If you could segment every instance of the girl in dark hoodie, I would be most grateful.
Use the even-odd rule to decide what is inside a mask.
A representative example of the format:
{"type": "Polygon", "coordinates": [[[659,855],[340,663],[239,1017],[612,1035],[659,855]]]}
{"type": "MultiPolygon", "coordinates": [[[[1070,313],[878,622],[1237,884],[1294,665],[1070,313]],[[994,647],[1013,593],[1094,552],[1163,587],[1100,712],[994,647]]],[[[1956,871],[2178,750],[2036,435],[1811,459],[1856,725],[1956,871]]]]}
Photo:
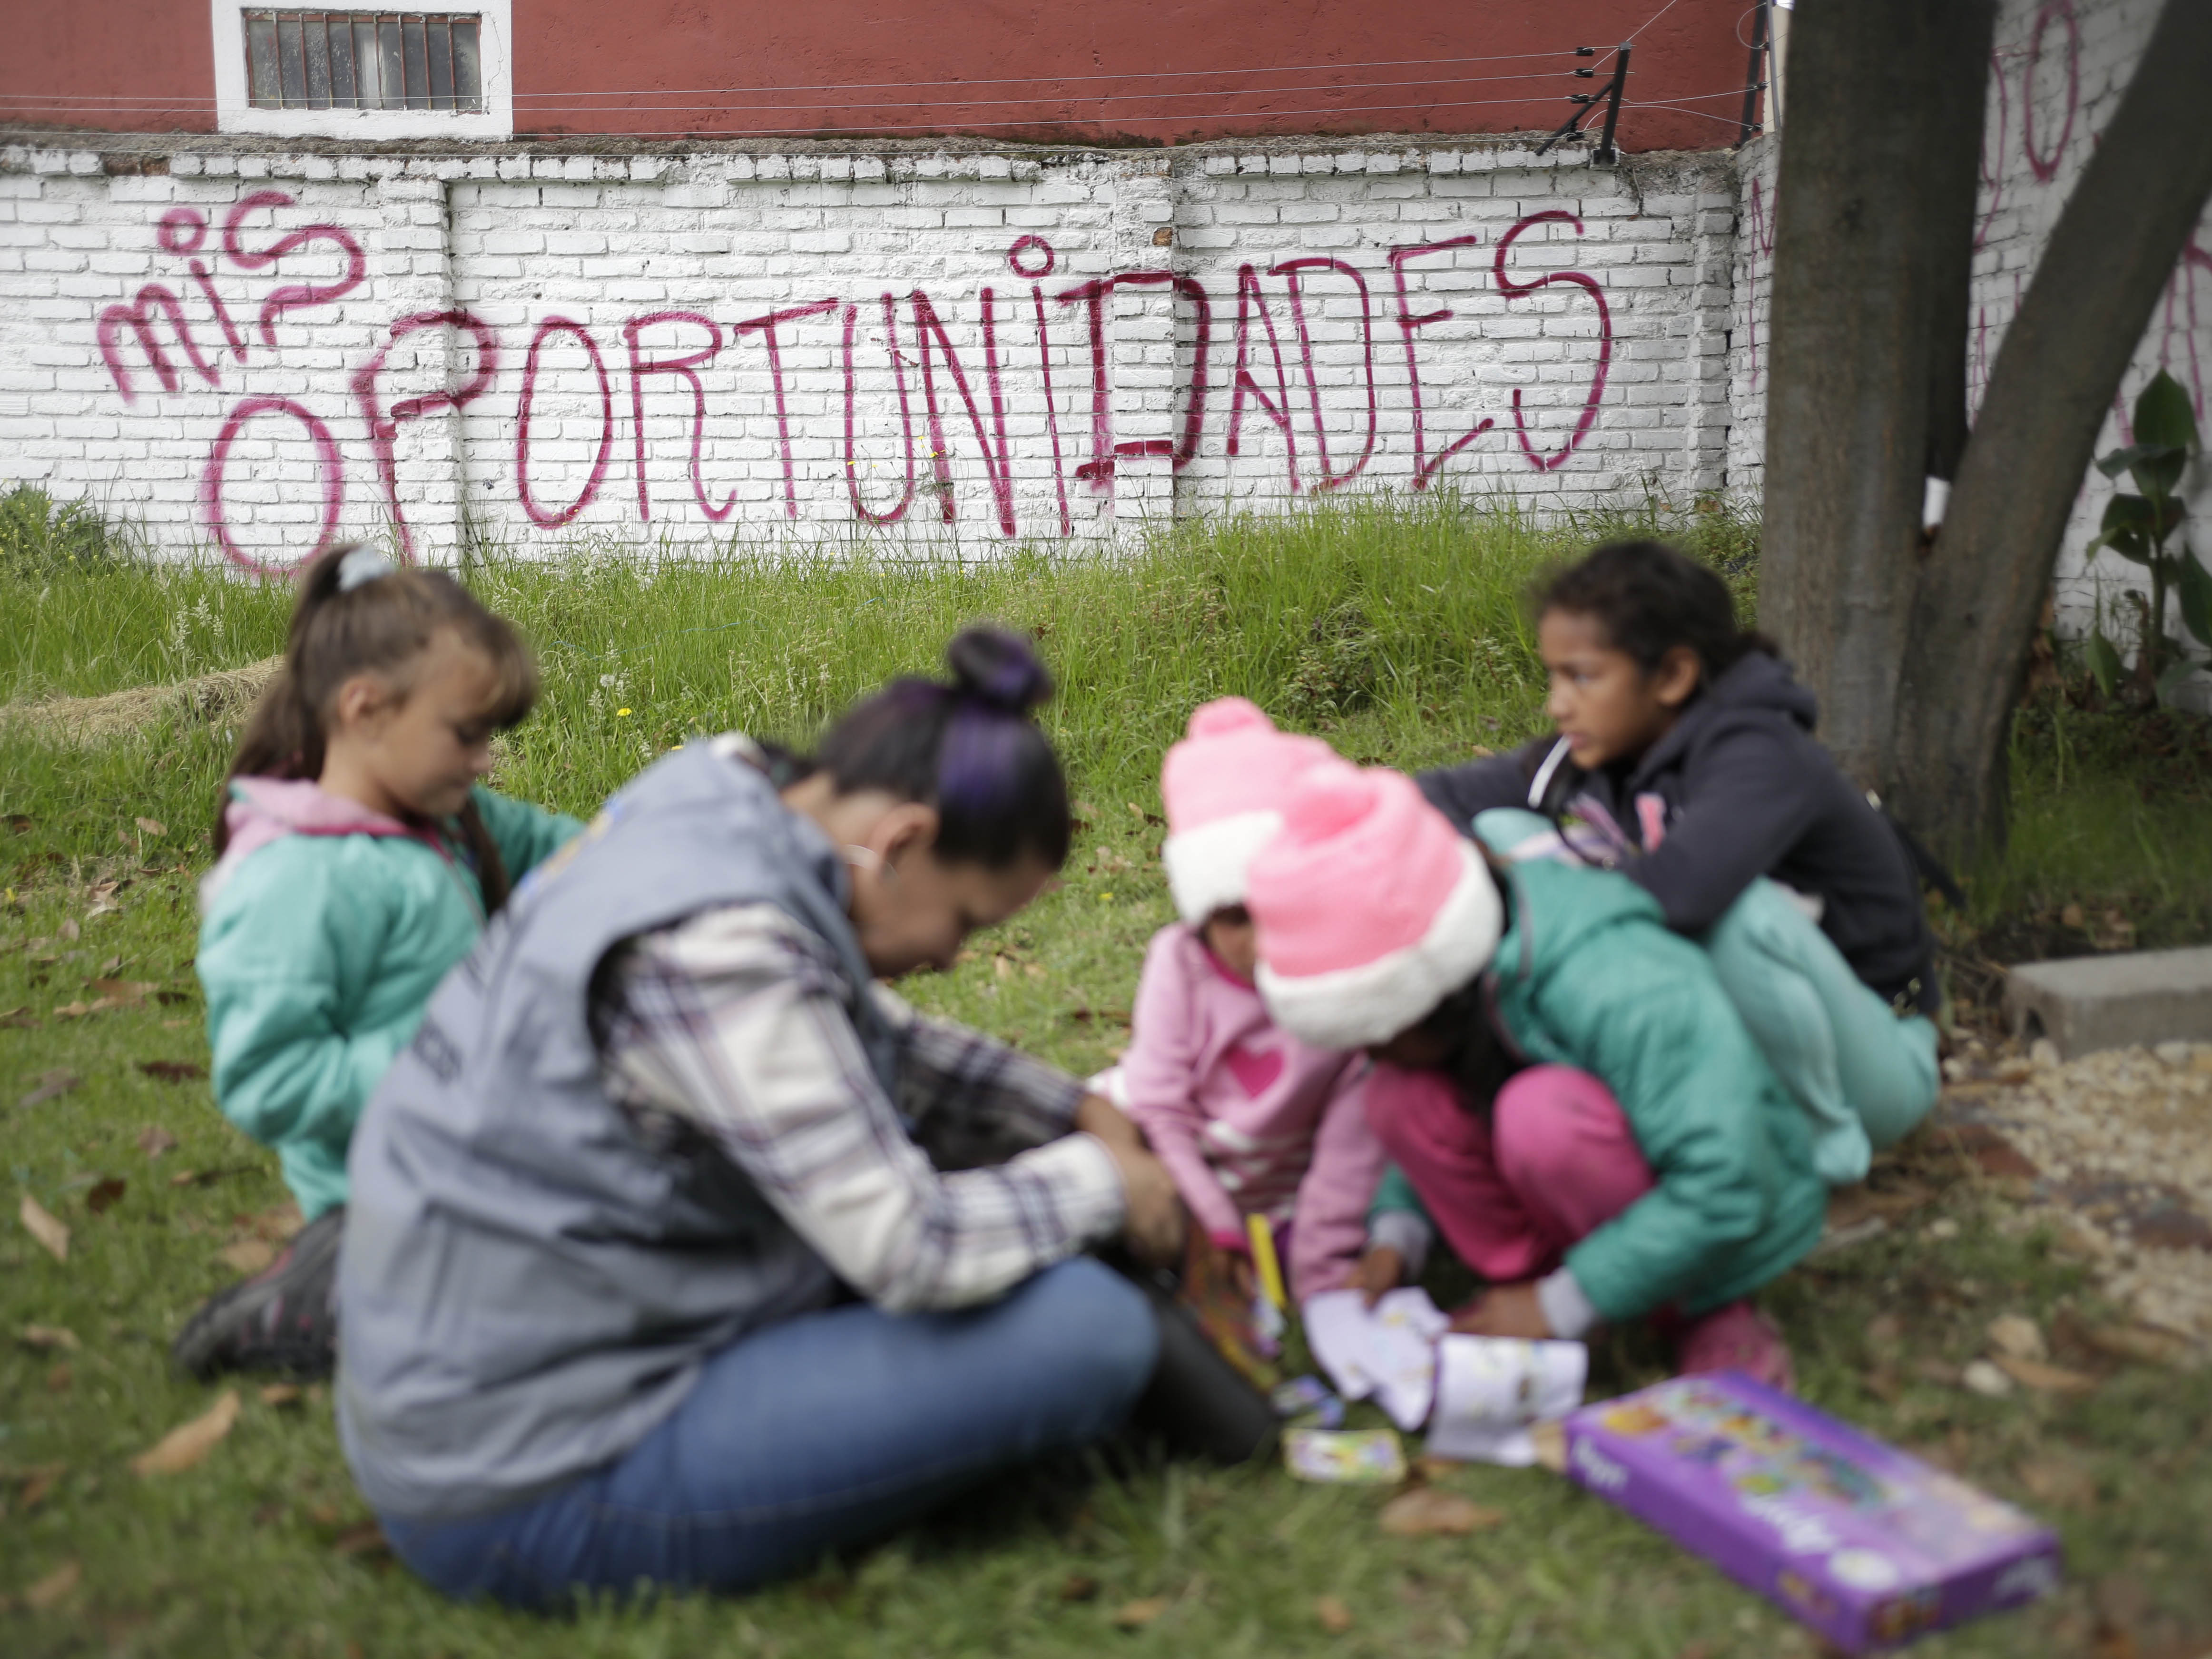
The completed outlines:
{"type": "Polygon", "coordinates": [[[1654,541],[1604,544],[1551,580],[1538,599],[1539,648],[1551,676],[1547,709],[1558,732],[1509,754],[1422,775],[1423,793],[1461,829],[1515,856],[1575,856],[1617,867],[1659,901],[1669,926],[1703,942],[1755,1037],[1814,1121],[1819,1167],[1837,1185],[1863,1176],[1871,1150],[1899,1138],[1923,1118],[1936,1094],[1934,947],[1911,860],[1893,826],[1813,737],[1817,704],[1762,636],[1739,629],[1728,589],[1711,570],[1654,541]]]}

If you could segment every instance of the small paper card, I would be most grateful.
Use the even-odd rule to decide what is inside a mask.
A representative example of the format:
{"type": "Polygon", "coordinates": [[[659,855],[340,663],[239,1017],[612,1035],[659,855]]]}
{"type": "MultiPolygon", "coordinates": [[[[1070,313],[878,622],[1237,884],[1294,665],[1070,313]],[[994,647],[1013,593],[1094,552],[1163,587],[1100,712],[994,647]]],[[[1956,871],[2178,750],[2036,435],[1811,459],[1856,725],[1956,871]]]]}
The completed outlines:
{"type": "Polygon", "coordinates": [[[1284,1436],[1284,1455],[1287,1469],[1299,1480],[1331,1484],[1394,1484],[1404,1480],[1408,1471],[1399,1436],[1391,1430],[1338,1431],[1302,1428],[1291,1430],[1284,1436]]]}
{"type": "Polygon", "coordinates": [[[1537,1447],[1528,1431],[1531,1424],[1563,1419],[1581,1405],[1588,1367],[1588,1348],[1577,1342],[1480,1337],[1454,1334],[1444,1335],[1438,1344],[1437,1400],[1425,1448],[1428,1455],[1525,1468],[1537,1462],[1537,1447]]]}
{"type": "Polygon", "coordinates": [[[1349,1401],[1373,1398],[1396,1425],[1410,1432],[1428,1419],[1435,1392],[1435,1341],[1449,1327],[1449,1321],[1422,1289],[1407,1288],[1390,1291],[1370,1310],[1358,1291],[1328,1291],[1308,1299],[1302,1310],[1307,1340],[1315,1358],[1349,1401]]]}

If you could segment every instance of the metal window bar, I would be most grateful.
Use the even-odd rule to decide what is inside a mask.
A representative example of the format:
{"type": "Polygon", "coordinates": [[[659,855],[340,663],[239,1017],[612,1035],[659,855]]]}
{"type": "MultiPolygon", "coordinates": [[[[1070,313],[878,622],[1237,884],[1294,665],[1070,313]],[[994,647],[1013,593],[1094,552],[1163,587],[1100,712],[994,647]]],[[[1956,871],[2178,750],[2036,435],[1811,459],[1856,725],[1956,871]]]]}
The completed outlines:
{"type": "Polygon", "coordinates": [[[1741,144],[1765,129],[1759,118],[1759,95],[1771,82],[1771,39],[1769,0],[1759,0],[1753,11],[1753,19],[1738,143],[1741,144]],[[1769,66],[1767,74],[1762,77],[1762,66],[1769,66]]]}
{"type": "Polygon", "coordinates": [[[256,109],[426,110],[471,113],[483,112],[480,15],[245,9],[242,13],[250,105],[256,109]]]}

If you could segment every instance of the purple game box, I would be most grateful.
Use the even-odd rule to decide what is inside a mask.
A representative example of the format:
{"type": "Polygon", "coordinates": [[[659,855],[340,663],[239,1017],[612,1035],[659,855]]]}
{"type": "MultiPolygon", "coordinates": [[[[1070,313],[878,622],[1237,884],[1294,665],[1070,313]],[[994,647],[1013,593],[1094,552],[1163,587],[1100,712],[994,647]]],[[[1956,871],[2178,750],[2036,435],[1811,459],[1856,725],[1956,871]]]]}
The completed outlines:
{"type": "Polygon", "coordinates": [[[2055,1589],[2061,1571],[2057,1535],[2021,1511],[1796,1401],[1734,1372],[1680,1377],[1575,1413],[1566,1422],[1569,1473],[1577,1482],[1668,1534],[1850,1652],[1891,1647],[1986,1613],[2028,1602],[2055,1589]]]}

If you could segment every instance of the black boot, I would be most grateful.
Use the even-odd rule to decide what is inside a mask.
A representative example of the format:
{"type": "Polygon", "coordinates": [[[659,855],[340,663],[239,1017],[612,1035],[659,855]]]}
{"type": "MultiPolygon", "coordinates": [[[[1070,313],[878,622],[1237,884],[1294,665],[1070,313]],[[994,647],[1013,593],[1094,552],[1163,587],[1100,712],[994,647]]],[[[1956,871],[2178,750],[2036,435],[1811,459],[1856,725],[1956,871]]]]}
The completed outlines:
{"type": "Polygon", "coordinates": [[[217,1293],[193,1315],[172,1346],[179,1367],[202,1382],[226,1370],[272,1372],[302,1380],[325,1377],[334,1370],[336,1353],[335,1277],[345,1209],[341,1206],[322,1214],[297,1235],[267,1269],[217,1293]]]}

